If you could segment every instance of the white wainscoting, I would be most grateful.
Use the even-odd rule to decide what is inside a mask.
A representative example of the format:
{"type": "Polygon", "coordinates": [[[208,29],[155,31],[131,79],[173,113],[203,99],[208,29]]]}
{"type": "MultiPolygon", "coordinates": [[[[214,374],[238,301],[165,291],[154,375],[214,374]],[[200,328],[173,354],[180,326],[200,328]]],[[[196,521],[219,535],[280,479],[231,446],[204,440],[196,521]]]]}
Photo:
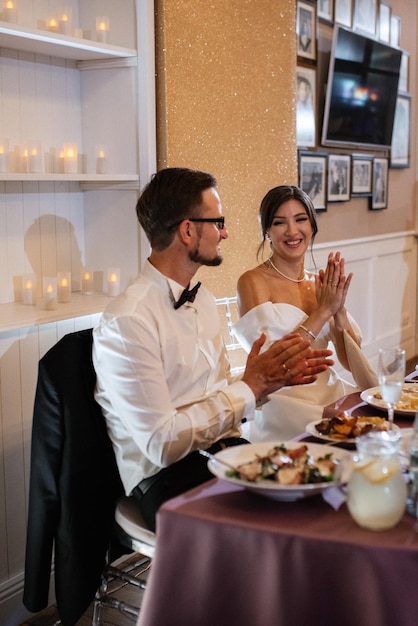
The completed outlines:
{"type": "MultiPolygon", "coordinates": [[[[0,623],[15,626],[21,623],[26,615],[21,603],[23,583],[31,427],[33,402],[37,375],[37,364],[42,355],[61,337],[68,332],[93,326],[98,316],[96,315],[0,333],[0,623]]],[[[354,273],[346,306],[361,326],[363,333],[363,349],[374,364],[379,347],[401,344],[406,349],[408,358],[416,355],[417,242],[413,231],[314,246],[316,268],[325,267],[328,252],[340,250],[347,262],[346,270],[354,273]]]]}

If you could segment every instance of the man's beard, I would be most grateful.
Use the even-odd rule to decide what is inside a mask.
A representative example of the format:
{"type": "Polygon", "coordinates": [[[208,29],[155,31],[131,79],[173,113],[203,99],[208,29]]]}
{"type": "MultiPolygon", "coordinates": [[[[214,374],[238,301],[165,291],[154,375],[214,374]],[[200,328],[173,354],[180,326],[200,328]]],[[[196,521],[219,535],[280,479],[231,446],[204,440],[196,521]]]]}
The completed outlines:
{"type": "Polygon", "coordinates": [[[220,255],[211,258],[201,255],[198,248],[193,251],[189,251],[189,259],[194,262],[204,266],[219,266],[222,262],[224,258],[220,255]]]}

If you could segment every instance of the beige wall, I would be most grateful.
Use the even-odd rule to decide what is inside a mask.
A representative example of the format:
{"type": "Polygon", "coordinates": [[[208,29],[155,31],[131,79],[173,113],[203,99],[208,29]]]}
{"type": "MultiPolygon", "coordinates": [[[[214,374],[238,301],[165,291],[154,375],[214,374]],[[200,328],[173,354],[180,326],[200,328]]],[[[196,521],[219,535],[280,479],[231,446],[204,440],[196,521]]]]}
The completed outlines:
{"type": "MultiPolygon", "coordinates": [[[[217,178],[229,229],[229,239],[223,246],[225,260],[221,268],[204,268],[199,275],[216,296],[233,295],[238,275],[254,264],[259,237],[257,213],[260,200],[270,187],[283,183],[297,183],[297,152],[295,140],[295,105],[294,82],[296,63],[295,30],[295,0],[193,0],[157,0],[157,75],[158,167],[185,166],[211,171],[217,178]]],[[[412,140],[411,169],[390,171],[388,210],[369,212],[367,199],[361,198],[345,203],[330,203],[327,212],[319,214],[319,243],[412,229],[415,225],[416,148],[412,140]]],[[[415,93],[417,6],[408,0],[392,0],[392,12],[401,17],[401,46],[410,52],[410,92],[415,93]]],[[[330,29],[321,24],[319,31],[319,63],[327,65],[330,29]]],[[[410,135],[414,139],[416,125],[414,120],[410,135]]],[[[411,108],[415,119],[415,98],[411,108]]]]}

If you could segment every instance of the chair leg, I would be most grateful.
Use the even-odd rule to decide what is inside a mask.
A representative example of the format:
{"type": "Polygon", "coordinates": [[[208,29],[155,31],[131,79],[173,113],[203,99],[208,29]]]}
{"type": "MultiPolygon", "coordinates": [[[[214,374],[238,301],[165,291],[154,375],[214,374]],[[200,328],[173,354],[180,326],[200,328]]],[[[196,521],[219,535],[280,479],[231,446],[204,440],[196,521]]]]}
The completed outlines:
{"type": "Polygon", "coordinates": [[[146,588],[146,581],[133,575],[136,570],[140,570],[139,574],[148,569],[151,559],[147,557],[143,557],[123,568],[118,568],[108,564],[102,575],[101,584],[96,593],[93,608],[92,626],[102,626],[103,623],[102,612],[103,607],[109,607],[120,611],[120,612],[137,618],[139,614],[139,608],[112,597],[110,595],[116,591],[109,591],[109,583],[116,579],[128,584],[131,584],[143,590],[146,588]]]}
{"type": "Polygon", "coordinates": [[[95,598],[94,600],[93,609],[92,626],[101,626],[103,622],[102,619],[102,598],[106,595],[108,587],[108,582],[105,576],[102,576],[101,584],[99,588],[96,592],[95,598]]]}
{"type": "Polygon", "coordinates": [[[133,617],[138,618],[140,610],[139,607],[134,606],[126,603],[115,598],[106,597],[98,600],[99,610],[99,620],[98,625],[93,621],[93,626],[97,626],[103,624],[101,617],[101,611],[102,607],[106,607],[115,609],[122,613],[133,617]]]}

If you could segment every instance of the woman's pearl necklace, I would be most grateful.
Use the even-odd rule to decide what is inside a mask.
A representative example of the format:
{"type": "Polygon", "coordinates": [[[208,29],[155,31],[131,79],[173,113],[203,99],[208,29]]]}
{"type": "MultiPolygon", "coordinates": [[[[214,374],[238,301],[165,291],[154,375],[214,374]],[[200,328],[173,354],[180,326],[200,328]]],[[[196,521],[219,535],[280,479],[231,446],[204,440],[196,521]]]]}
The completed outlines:
{"type": "Polygon", "coordinates": [[[268,259],[268,260],[272,268],[279,274],[286,279],[292,282],[296,283],[300,283],[304,281],[305,279],[305,275],[306,271],[304,269],[304,274],[302,278],[300,279],[296,279],[289,277],[280,271],[273,263],[271,258],[268,259]]]}

